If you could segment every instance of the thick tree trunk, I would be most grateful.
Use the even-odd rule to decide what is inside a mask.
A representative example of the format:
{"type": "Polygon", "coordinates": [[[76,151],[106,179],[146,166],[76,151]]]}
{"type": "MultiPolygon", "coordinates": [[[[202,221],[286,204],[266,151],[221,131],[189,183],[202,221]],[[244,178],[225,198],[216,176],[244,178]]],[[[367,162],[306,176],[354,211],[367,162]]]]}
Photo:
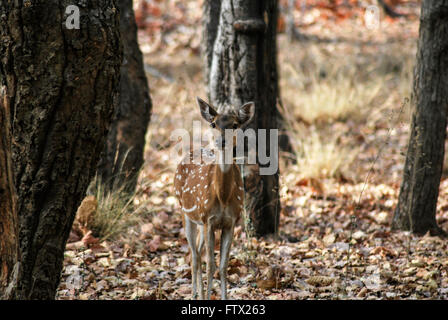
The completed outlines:
{"type": "MultiPolygon", "coordinates": [[[[256,115],[251,127],[258,129],[277,129],[277,114],[276,105],[278,93],[276,50],[277,0],[252,0],[248,1],[238,0],[222,0],[218,31],[214,42],[213,55],[210,66],[209,83],[209,91],[212,104],[219,106],[229,105],[240,106],[245,102],[254,101],[256,108],[256,115]]],[[[260,175],[258,166],[247,166],[243,169],[245,173],[246,205],[256,235],[261,236],[277,232],[280,208],[278,193],[278,171],[271,175],[260,175]]],[[[267,154],[270,154],[268,139],[267,154]]],[[[274,157],[279,158],[276,153],[274,157]]]]}
{"type": "Polygon", "coordinates": [[[443,233],[436,223],[436,207],[443,165],[448,106],[448,98],[446,91],[448,84],[448,1],[433,1],[425,0],[422,4],[419,41],[416,67],[414,71],[414,94],[412,104],[414,108],[412,118],[411,131],[400,194],[393,221],[393,227],[398,229],[409,230],[417,234],[423,234],[429,231],[433,234],[439,234],[443,233]]]}
{"type": "Polygon", "coordinates": [[[10,299],[14,297],[13,294],[14,289],[17,285],[17,276],[19,264],[18,253],[18,219],[16,207],[17,201],[13,176],[13,169],[11,151],[10,107],[6,95],[6,87],[0,87],[0,115],[0,299],[10,299]]]}
{"type": "Polygon", "coordinates": [[[100,150],[104,145],[113,112],[116,105],[121,61],[121,48],[118,13],[114,0],[93,0],[25,1],[7,0],[0,2],[0,57],[0,84],[7,87],[7,102],[11,106],[12,136],[12,158],[14,166],[14,178],[18,197],[17,208],[19,219],[19,246],[21,261],[15,298],[22,299],[53,299],[59,282],[65,246],[77,209],[96,170],[100,150]],[[80,10],[80,29],[68,29],[66,8],[70,5],[76,5],[80,10]]]}
{"type": "Polygon", "coordinates": [[[119,104],[110,128],[106,144],[98,166],[98,172],[99,182],[103,184],[107,191],[117,190],[131,193],[135,192],[139,171],[143,163],[146,130],[150,120],[151,104],[147,79],[144,71],[143,58],[138,44],[136,24],[133,9],[133,0],[121,0],[117,2],[120,10],[120,30],[123,43],[123,62],[121,68],[121,75],[119,104]]]}

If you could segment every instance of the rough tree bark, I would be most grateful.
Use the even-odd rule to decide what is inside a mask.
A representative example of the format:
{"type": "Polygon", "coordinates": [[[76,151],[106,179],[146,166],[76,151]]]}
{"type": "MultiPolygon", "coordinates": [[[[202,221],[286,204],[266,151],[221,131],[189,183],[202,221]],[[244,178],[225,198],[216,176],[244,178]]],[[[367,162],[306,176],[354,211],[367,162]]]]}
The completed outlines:
{"type": "Polygon", "coordinates": [[[19,265],[18,252],[18,219],[16,207],[17,201],[13,176],[13,169],[11,151],[10,109],[6,96],[6,87],[0,87],[0,98],[3,97],[0,101],[0,299],[9,299],[13,298],[13,288],[17,286],[17,273],[19,265]]]}
{"type": "Polygon", "coordinates": [[[121,0],[117,2],[120,10],[120,29],[123,46],[123,62],[121,68],[121,75],[119,104],[116,110],[109,132],[106,144],[98,166],[98,176],[107,193],[114,190],[123,191],[131,195],[135,190],[139,172],[144,160],[145,137],[148,124],[150,120],[151,104],[147,79],[144,71],[143,58],[138,44],[137,33],[137,27],[134,16],[132,0],[121,0]]]}
{"type": "Polygon", "coordinates": [[[433,234],[445,234],[436,224],[436,208],[443,165],[448,106],[448,97],[445,92],[448,87],[448,0],[434,1],[425,0],[422,4],[420,23],[420,31],[416,66],[414,72],[414,88],[412,102],[413,108],[411,130],[399,199],[393,219],[393,228],[412,231],[417,234],[423,234],[429,231],[433,234]]]}
{"type": "MultiPolygon", "coordinates": [[[[247,101],[255,101],[256,115],[251,127],[258,129],[277,129],[277,112],[276,105],[278,94],[276,50],[276,32],[278,9],[276,0],[222,0],[221,4],[219,22],[215,41],[207,40],[208,45],[214,43],[213,50],[209,48],[207,52],[212,52],[212,59],[208,58],[209,70],[208,78],[210,99],[211,103],[219,107],[227,105],[240,106],[247,101]]],[[[249,214],[256,235],[260,236],[277,233],[280,208],[278,192],[278,172],[272,175],[259,175],[258,166],[245,166],[246,209],[249,214]]],[[[271,153],[267,145],[267,153],[271,153]]],[[[278,154],[273,155],[278,158],[278,154]]]]}
{"type": "Polygon", "coordinates": [[[11,107],[12,157],[17,195],[17,210],[19,217],[19,246],[21,265],[18,275],[18,284],[13,293],[16,299],[54,299],[61,273],[64,249],[77,209],[96,170],[100,150],[104,145],[113,112],[116,105],[121,61],[121,48],[118,10],[113,0],[89,0],[30,1],[6,0],[0,2],[0,85],[6,88],[7,96],[3,97],[11,107]],[[80,29],[68,29],[66,22],[70,15],[65,13],[68,5],[76,5],[80,10],[80,29]]]}

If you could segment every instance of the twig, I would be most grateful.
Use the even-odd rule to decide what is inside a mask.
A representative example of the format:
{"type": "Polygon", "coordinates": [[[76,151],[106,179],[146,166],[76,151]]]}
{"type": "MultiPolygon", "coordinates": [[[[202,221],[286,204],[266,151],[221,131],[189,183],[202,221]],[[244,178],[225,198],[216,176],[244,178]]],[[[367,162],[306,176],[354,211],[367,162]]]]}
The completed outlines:
{"type": "MultiPolygon", "coordinates": [[[[379,158],[384,148],[388,144],[392,131],[395,127],[395,125],[388,128],[388,131],[386,139],[380,148],[376,156],[371,165],[368,173],[363,184],[361,192],[354,208],[354,211],[350,218],[351,221],[350,226],[350,232],[348,242],[347,258],[346,273],[345,283],[347,288],[347,283],[349,275],[350,263],[351,248],[351,244],[352,240],[354,227],[356,227],[356,213],[360,206],[361,200],[366,187],[370,177],[373,172],[374,166],[379,158]]],[[[409,103],[409,99],[405,98],[400,108],[396,122],[397,124],[403,111],[405,106],[409,103]]]]}

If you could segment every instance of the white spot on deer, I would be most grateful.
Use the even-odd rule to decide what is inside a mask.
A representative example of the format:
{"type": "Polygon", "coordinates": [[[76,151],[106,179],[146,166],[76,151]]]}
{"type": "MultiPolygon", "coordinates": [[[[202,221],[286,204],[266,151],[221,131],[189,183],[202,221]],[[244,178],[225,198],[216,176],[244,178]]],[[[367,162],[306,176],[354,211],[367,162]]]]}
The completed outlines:
{"type": "Polygon", "coordinates": [[[197,209],[197,205],[194,205],[193,207],[189,209],[183,208],[182,209],[184,212],[189,213],[190,213],[197,209]]]}

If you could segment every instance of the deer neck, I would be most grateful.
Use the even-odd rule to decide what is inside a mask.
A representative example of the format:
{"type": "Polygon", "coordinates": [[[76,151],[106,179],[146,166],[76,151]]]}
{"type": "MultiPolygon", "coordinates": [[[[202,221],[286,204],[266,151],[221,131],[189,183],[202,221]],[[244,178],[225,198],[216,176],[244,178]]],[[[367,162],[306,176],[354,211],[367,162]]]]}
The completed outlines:
{"type": "Polygon", "coordinates": [[[221,149],[223,150],[217,150],[218,165],[217,166],[222,173],[227,173],[230,169],[233,164],[233,157],[230,162],[231,163],[226,163],[225,155],[226,153],[225,149],[221,149]]]}
{"type": "Polygon", "coordinates": [[[228,203],[230,199],[234,185],[234,176],[235,172],[231,169],[234,166],[233,159],[232,159],[231,163],[225,163],[225,159],[224,156],[225,152],[219,149],[218,153],[219,161],[217,165],[216,163],[216,168],[214,174],[214,185],[216,194],[220,202],[224,205],[228,203]]]}

